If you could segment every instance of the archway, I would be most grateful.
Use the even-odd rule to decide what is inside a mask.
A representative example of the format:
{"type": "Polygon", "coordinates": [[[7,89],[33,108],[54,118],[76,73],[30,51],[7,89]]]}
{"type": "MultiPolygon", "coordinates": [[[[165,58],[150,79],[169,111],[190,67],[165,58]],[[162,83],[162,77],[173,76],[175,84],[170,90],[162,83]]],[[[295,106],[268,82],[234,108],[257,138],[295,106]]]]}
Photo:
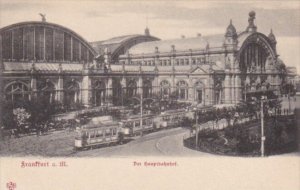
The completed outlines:
{"type": "Polygon", "coordinates": [[[151,97],[152,93],[152,84],[150,80],[147,80],[143,81],[143,98],[147,98],[151,97]]]}
{"type": "Polygon", "coordinates": [[[163,80],[160,84],[160,86],[162,98],[168,98],[170,93],[170,84],[167,80],[163,80]]]}
{"type": "Polygon", "coordinates": [[[188,84],[184,81],[179,81],[177,84],[177,90],[178,98],[182,100],[184,100],[188,99],[188,84]]]}
{"type": "Polygon", "coordinates": [[[47,80],[43,82],[38,86],[38,98],[43,100],[44,101],[46,102],[44,103],[50,104],[54,102],[55,100],[55,96],[56,94],[55,89],[55,85],[49,80],[47,80]]]}
{"type": "Polygon", "coordinates": [[[7,100],[12,102],[13,104],[13,106],[22,106],[23,103],[29,100],[29,88],[25,83],[18,81],[11,83],[6,86],[5,88],[5,92],[6,98],[7,100]]]}
{"type": "Polygon", "coordinates": [[[119,105],[123,105],[124,98],[123,95],[123,90],[122,86],[120,82],[121,81],[117,79],[113,79],[112,84],[113,88],[112,91],[112,95],[113,99],[112,100],[113,104],[117,106],[119,105]]]}
{"type": "MultiPolygon", "coordinates": [[[[242,86],[243,96],[245,100],[250,99],[255,94],[262,91],[262,86],[266,83],[270,83],[274,90],[278,87],[274,84],[272,80],[273,76],[270,75],[271,71],[274,73],[279,73],[277,69],[277,63],[279,59],[277,59],[276,48],[271,43],[268,37],[264,35],[259,33],[255,33],[247,37],[243,42],[237,57],[238,57],[239,67],[241,71],[241,82],[242,86]]],[[[271,88],[267,90],[272,90],[271,88]]]]}
{"type": "Polygon", "coordinates": [[[127,89],[127,97],[132,97],[136,95],[137,91],[137,84],[135,80],[131,80],[128,82],[127,89]]]}
{"type": "Polygon", "coordinates": [[[74,80],[71,81],[66,84],[66,86],[64,96],[64,103],[67,108],[71,108],[71,109],[76,107],[76,103],[79,103],[79,98],[80,88],[78,83],[74,80]]]}
{"type": "Polygon", "coordinates": [[[202,82],[199,81],[195,83],[194,88],[194,98],[195,96],[194,100],[198,103],[200,104],[204,103],[204,86],[202,82]]]}
{"type": "Polygon", "coordinates": [[[99,106],[104,104],[106,96],[105,98],[106,87],[105,89],[105,83],[102,81],[98,81],[98,80],[94,82],[92,86],[92,101],[94,102],[92,102],[95,106],[99,106]]]}

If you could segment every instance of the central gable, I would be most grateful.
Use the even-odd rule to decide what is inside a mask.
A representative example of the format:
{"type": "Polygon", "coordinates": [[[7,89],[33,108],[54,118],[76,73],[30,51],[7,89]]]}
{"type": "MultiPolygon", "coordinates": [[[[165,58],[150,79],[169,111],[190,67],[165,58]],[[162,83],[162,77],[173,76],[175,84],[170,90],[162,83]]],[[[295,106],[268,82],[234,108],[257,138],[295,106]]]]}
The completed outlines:
{"type": "Polygon", "coordinates": [[[198,66],[197,67],[192,69],[190,72],[192,74],[207,74],[207,72],[202,68],[198,66]]]}

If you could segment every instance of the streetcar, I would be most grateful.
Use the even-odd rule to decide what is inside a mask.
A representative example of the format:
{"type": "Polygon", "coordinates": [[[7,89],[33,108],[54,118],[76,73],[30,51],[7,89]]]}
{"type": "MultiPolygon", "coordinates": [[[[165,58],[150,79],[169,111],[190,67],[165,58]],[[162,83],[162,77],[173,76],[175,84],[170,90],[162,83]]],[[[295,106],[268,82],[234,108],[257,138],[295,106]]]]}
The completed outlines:
{"type": "Polygon", "coordinates": [[[179,126],[180,122],[182,121],[184,117],[189,117],[188,112],[187,112],[184,110],[168,110],[170,111],[163,112],[160,116],[161,120],[160,122],[160,126],[163,128],[171,127],[175,127],[179,126]]]}
{"type": "Polygon", "coordinates": [[[124,137],[123,133],[122,128],[119,127],[119,123],[117,122],[112,121],[111,118],[107,117],[101,118],[100,117],[93,120],[89,123],[76,130],[75,143],[75,149],[78,150],[85,148],[96,146],[115,144],[119,144],[123,143],[124,137]]]}
{"type": "Polygon", "coordinates": [[[105,145],[118,144],[123,144],[124,140],[132,137],[138,135],[142,135],[150,132],[172,127],[178,127],[185,116],[187,117],[193,118],[193,113],[185,110],[169,110],[158,115],[150,114],[146,114],[141,117],[141,115],[132,115],[127,118],[122,119],[118,122],[113,120],[112,116],[105,116],[95,117],[87,124],[76,130],[75,145],[75,149],[78,150],[89,147],[105,145]]]}
{"type": "Polygon", "coordinates": [[[139,134],[141,135],[146,132],[153,131],[154,129],[154,124],[153,122],[155,117],[156,116],[148,114],[150,115],[146,115],[142,116],[142,120],[140,115],[134,115],[130,116],[126,119],[121,120],[120,125],[121,130],[125,136],[134,136],[139,134]],[[141,123],[142,121],[142,125],[141,123]]]}

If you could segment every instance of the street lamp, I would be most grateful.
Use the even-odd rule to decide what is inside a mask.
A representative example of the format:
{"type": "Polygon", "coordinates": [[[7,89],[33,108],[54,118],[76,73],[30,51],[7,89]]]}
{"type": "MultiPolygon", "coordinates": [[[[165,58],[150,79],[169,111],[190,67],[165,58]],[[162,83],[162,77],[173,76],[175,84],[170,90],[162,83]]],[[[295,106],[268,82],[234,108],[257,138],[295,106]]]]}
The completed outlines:
{"type": "Polygon", "coordinates": [[[264,104],[263,106],[265,100],[266,100],[265,96],[262,96],[261,99],[261,157],[264,157],[265,155],[265,149],[264,144],[266,137],[264,135],[264,108],[263,110],[264,106],[264,104]]]}
{"type": "Polygon", "coordinates": [[[140,122],[140,126],[142,130],[142,136],[143,134],[143,123],[142,125],[143,121],[143,118],[142,120],[143,114],[143,90],[141,90],[140,97],[140,115],[141,117],[140,122]]]}
{"type": "Polygon", "coordinates": [[[196,146],[195,146],[197,150],[198,146],[198,112],[197,108],[194,108],[195,112],[196,126],[196,136],[195,140],[196,146]]]}

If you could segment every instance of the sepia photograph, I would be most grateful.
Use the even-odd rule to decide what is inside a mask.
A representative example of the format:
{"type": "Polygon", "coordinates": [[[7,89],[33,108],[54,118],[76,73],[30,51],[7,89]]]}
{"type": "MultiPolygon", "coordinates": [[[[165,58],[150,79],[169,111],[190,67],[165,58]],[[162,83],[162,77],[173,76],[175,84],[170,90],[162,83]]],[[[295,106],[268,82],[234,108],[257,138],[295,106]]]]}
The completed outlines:
{"type": "MultiPolygon", "coordinates": [[[[16,1],[0,0],[0,158],[5,159],[22,159],[16,162],[19,168],[35,168],[68,167],[68,159],[108,159],[131,159],[133,167],[159,167],[178,168],[191,159],[247,159],[276,159],[292,157],[299,161],[300,127],[300,1],[112,1],[75,0],[51,1],[16,1]],[[51,163],[51,159],[61,159],[56,163],[51,163]],[[159,161],[145,159],[151,156],[159,161]]],[[[3,181],[5,190],[24,189],[13,181],[3,181]]],[[[242,186],[238,189],[274,189],[271,183],[260,186],[242,186]]],[[[292,181],[288,189],[298,189],[300,179],[292,181]]],[[[299,162],[294,171],[299,176],[299,162]]]]}

